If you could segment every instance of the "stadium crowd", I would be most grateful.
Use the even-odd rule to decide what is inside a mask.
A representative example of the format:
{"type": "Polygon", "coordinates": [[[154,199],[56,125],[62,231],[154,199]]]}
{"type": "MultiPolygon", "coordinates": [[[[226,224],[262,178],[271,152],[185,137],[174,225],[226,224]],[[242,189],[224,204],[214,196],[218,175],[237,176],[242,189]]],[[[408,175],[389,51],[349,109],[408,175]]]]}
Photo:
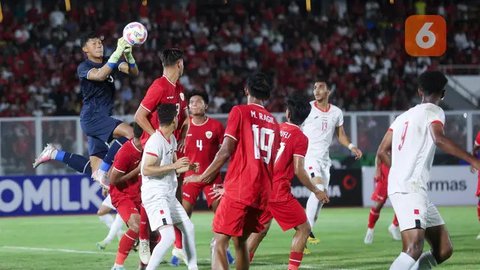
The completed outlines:
{"type": "Polygon", "coordinates": [[[474,9],[456,1],[394,1],[393,5],[385,1],[349,1],[348,8],[332,0],[328,6],[316,7],[309,15],[305,10],[305,1],[281,0],[257,1],[227,1],[222,5],[208,4],[216,1],[150,1],[144,6],[141,1],[72,1],[72,9],[66,13],[63,1],[36,1],[36,5],[30,5],[30,1],[7,1],[3,7],[4,18],[0,26],[0,117],[40,115],[78,115],[81,107],[81,99],[76,69],[84,57],[80,48],[80,39],[85,32],[96,31],[104,36],[105,55],[110,55],[123,28],[129,21],[141,21],[149,30],[149,38],[143,46],[134,48],[134,54],[141,72],[137,79],[116,78],[117,93],[115,114],[133,114],[152,81],[163,73],[159,55],[163,47],[178,47],[186,51],[185,73],[181,81],[187,90],[205,90],[211,97],[210,112],[227,113],[233,105],[241,103],[244,96],[242,91],[246,75],[257,68],[271,75],[275,87],[274,96],[267,105],[272,112],[284,111],[284,97],[290,93],[310,91],[314,79],[323,79],[329,82],[334,90],[331,101],[347,111],[366,110],[402,110],[416,102],[415,77],[425,70],[443,64],[479,64],[480,51],[476,41],[480,39],[479,23],[469,14],[474,9]],[[440,58],[415,58],[407,56],[403,48],[403,21],[410,14],[440,14],[446,18],[448,25],[448,52],[440,58]]]}

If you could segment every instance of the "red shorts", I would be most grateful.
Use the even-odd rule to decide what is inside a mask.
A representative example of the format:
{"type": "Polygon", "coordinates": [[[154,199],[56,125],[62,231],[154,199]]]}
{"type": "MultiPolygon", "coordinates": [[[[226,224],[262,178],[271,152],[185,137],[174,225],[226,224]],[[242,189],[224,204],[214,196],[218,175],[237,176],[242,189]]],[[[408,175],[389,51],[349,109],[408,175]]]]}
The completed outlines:
{"type": "Polygon", "coordinates": [[[279,225],[282,229],[284,231],[294,228],[306,222],[307,222],[307,217],[304,209],[300,203],[292,196],[292,197],[285,201],[275,202],[269,202],[267,209],[260,218],[260,222],[263,224],[267,224],[273,217],[277,221],[279,225]]]}
{"type": "Polygon", "coordinates": [[[188,183],[182,186],[182,199],[189,202],[193,207],[195,205],[199,195],[200,195],[203,190],[207,203],[208,207],[211,208],[212,204],[215,200],[210,193],[212,192],[212,188],[214,184],[217,184],[222,182],[222,181],[219,175],[212,183],[188,183]]]}
{"type": "Polygon", "coordinates": [[[480,195],[480,174],[479,172],[477,183],[477,187],[476,196],[479,197],[480,195]]]}
{"type": "Polygon", "coordinates": [[[118,213],[122,218],[126,225],[132,214],[139,214],[140,216],[141,209],[144,207],[138,201],[137,203],[132,200],[128,198],[118,200],[115,206],[118,213]]]}
{"type": "Polygon", "coordinates": [[[261,232],[264,228],[263,224],[260,221],[260,217],[264,211],[259,209],[248,206],[228,198],[229,197],[223,197],[220,202],[215,214],[213,221],[213,230],[215,233],[219,233],[231,236],[238,237],[252,232],[256,233],[261,232]]]}

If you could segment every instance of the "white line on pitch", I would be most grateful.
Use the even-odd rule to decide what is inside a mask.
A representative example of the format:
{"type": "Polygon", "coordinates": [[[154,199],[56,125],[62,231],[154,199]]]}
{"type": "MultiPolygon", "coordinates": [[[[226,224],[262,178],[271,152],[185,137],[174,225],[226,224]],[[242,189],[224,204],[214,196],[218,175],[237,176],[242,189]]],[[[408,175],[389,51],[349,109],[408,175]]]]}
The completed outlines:
{"type": "Polygon", "coordinates": [[[45,248],[33,247],[13,246],[0,246],[0,248],[4,249],[17,250],[25,250],[36,251],[43,252],[41,251],[48,252],[61,252],[65,253],[84,254],[96,254],[115,255],[117,254],[112,252],[94,251],[85,251],[81,250],[65,249],[45,248]]]}

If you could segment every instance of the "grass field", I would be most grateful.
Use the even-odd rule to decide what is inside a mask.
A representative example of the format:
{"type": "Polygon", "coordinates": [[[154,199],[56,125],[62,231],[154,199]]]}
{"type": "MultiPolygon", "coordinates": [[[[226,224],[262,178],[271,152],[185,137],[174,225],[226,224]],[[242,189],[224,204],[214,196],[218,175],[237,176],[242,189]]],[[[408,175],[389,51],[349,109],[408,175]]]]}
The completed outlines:
{"type": "MultiPolygon", "coordinates": [[[[116,240],[104,251],[97,250],[94,244],[106,235],[106,228],[95,216],[86,216],[4,218],[0,219],[0,270],[13,269],[110,269],[113,264],[118,243],[116,240]]],[[[369,208],[327,208],[322,211],[321,217],[314,230],[321,240],[320,244],[310,247],[312,254],[305,256],[301,269],[387,269],[400,251],[401,244],[392,240],[386,230],[392,218],[392,209],[384,209],[377,225],[374,243],[367,247],[363,242],[369,208]]],[[[436,269],[480,269],[480,241],[474,240],[480,229],[476,216],[476,209],[472,207],[441,207],[440,211],[446,222],[455,248],[452,258],[436,269]]],[[[275,222],[268,236],[260,246],[251,269],[286,269],[292,232],[283,233],[275,222]]],[[[196,227],[197,249],[200,269],[210,269],[209,246],[211,235],[210,229],[212,214],[206,212],[194,213],[193,221],[196,227]]],[[[137,269],[138,254],[132,252],[126,263],[126,269],[137,269]]],[[[176,269],[167,264],[162,264],[159,269],[176,269]]],[[[185,269],[184,266],[177,269],[185,269]]]]}

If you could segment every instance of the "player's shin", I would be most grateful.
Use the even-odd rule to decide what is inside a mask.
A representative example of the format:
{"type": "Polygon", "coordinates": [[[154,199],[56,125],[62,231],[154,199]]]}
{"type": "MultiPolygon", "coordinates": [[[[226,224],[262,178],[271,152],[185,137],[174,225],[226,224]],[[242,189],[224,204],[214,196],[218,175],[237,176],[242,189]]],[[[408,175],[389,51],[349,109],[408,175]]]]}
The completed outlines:
{"type": "Polygon", "coordinates": [[[194,226],[192,222],[188,219],[183,221],[183,222],[176,225],[181,232],[182,232],[184,237],[183,238],[184,249],[187,257],[188,264],[188,268],[191,269],[195,269],[198,267],[197,264],[197,258],[195,246],[195,235],[194,226]]]}
{"type": "Polygon", "coordinates": [[[173,226],[168,225],[159,229],[159,232],[161,236],[161,240],[160,241],[155,247],[153,251],[150,259],[146,269],[148,270],[152,270],[157,269],[157,268],[168,249],[173,245],[174,241],[174,233],[173,226]]]}

